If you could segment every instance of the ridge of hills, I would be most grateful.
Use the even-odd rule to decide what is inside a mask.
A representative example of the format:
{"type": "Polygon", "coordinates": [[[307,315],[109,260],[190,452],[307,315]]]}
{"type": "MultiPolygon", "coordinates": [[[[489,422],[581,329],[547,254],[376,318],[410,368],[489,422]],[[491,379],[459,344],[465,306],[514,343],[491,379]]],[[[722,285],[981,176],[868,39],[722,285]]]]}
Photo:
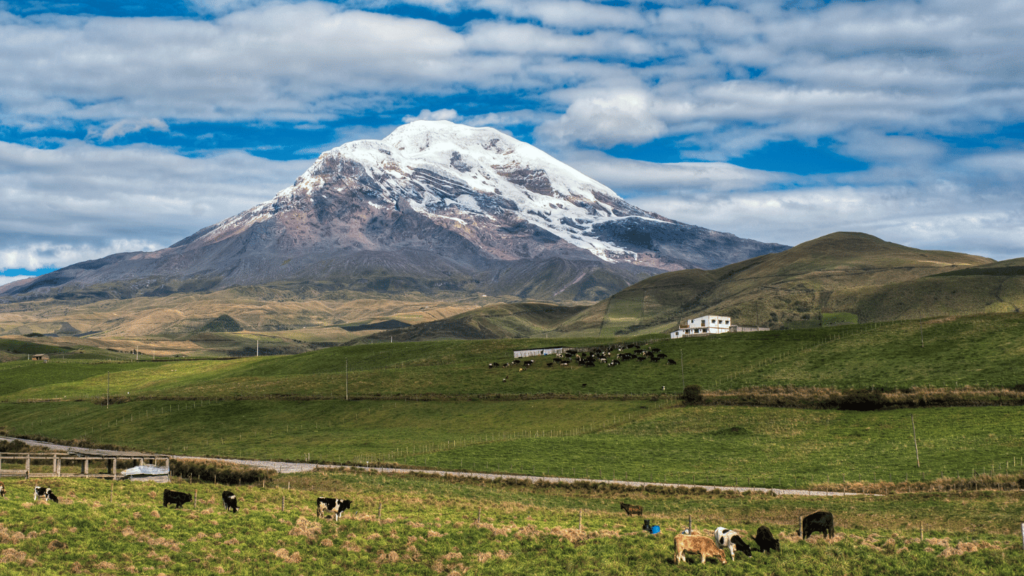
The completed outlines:
{"type": "Polygon", "coordinates": [[[381,338],[410,339],[531,337],[550,336],[602,336],[671,331],[685,318],[711,314],[731,316],[735,324],[766,326],[773,329],[822,326],[824,314],[843,313],[864,323],[956,315],[1021,311],[1024,306],[1024,259],[996,262],[989,258],[960,253],[917,249],[896,244],[862,233],[839,232],[803,243],[784,252],[760,256],[713,270],[694,269],[663,273],[643,280],[592,306],[552,309],[521,304],[516,308],[490,306],[402,330],[390,331],[367,337],[367,341],[381,338]],[[543,313],[542,321],[525,322],[543,313]]]}
{"type": "Polygon", "coordinates": [[[496,298],[471,298],[441,303],[425,297],[370,298],[364,294],[334,290],[329,284],[305,283],[299,288],[237,287],[206,294],[188,294],[79,303],[57,300],[0,304],[0,333],[15,338],[30,333],[50,334],[49,343],[72,344],[88,341],[102,348],[147,350],[158,355],[254,355],[257,339],[263,354],[296,353],[345,343],[458,339],[614,337],[647,333],[668,333],[683,319],[711,313],[732,316],[736,325],[763,325],[773,329],[818,327],[836,322],[870,322],[1018,311],[1024,307],[1024,258],[997,262],[988,258],[952,252],[921,250],[887,242],[866,234],[839,232],[806,242],[784,252],[760,256],[713,270],[680,270],[646,278],[602,301],[565,304],[496,298]],[[238,332],[211,331],[238,324],[238,332]]]}

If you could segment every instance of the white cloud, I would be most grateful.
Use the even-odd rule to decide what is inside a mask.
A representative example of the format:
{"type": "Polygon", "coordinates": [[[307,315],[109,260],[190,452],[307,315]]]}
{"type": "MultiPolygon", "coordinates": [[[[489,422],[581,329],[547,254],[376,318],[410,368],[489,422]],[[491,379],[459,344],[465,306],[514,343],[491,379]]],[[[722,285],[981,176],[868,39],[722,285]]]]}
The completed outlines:
{"type": "Polygon", "coordinates": [[[165,122],[159,119],[145,119],[143,120],[121,120],[113,124],[102,133],[100,140],[105,142],[118,137],[148,129],[164,132],[169,132],[169,127],[165,122]]]}
{"type": "Polygon", "coordinates": [[[769,186],[794,183],[795,176],[749,169],[722,162],[694,162],[658,163],[618,158],[596,151],[562,153],[561,158],[578,170],[608,186],[624,197],[643,197],[648,195],[710,193],[720,194],[763,189],[769,186]]]}
{"type": "Polygon", "coordinates": [[[0,286],[27,279],[36,277],[34,276],[19,275],[11,276],[6,276],[0,275],[0,286]]]}
{"type": "Polygon", "coordinates": [[[463,118],[453,109],[441,109],[432,111],[428,109],[422,109],[417,116],[407,115],[402,118],[403,123],[408,123],[421,120],[436,121],[440,120],[445,121],[459,122],[463,118]]]}
{"type": "Polygon", "coordinates": [[[138,239],[114,239],[101,246],[85,244],[53,244],[49,242],[34,243],[18,247],[0,250],[0,269],[24,269],[32,271],[44,268],[62,267],[79,262],[97,259],[115,253],[145,251],[152,251],[163,247],[158,244],[138,239]]]}
{"type": "Polygon", "coordinates": [[[0,204],[0,268],[35,268],[64,265],[121,251],[149,250],[167,246],[204,227],[268,199],[287,186],[313,162],[309,160],[277,162],[234,151],[208,154],[196,157],[183,157],[170,150],[148,145],[102,147],[71,140],[57,149],[38,149],[28,146],[0,142],[0,204]]]}
{"type": "MultiPolygon", "coordinates": [[[[449,27],[433,21],[351,10],[393,6],[383,0],[358,0],[342,3],[241,0],[191,0],[195,10],[211,18],[119,18],[47,15],[22,17],[0,11],[0,125],[24,131],[85,129],[102,143],[143,130],[168,130],[167,123],[294,123],[300,128],[332,125],[345,117],[366,118],[378,112],[424,108],[415,118],[452,119],[475,125],[534,127],[535,143],[648,207],[689,222],[788,244],[842,228],[861,229],[917,246],[1021,254],[1017,190],[1024,162],[1020,150],[1001,150],[997,144],[964,152],[950,142],[960,135],[985,140],[1000,127],[1024,123],[1024,14],[1014,2],[963,3],[950,0],[808,3],[758,1],[723,4],[669,0],[656,10],[635,2],[613,7],[600,2],[519,0],[408,0],[448,14],[477,9],[499,15],[449,27]],[[830,138],[835,151],[871,162],[871,170],[824,177],[800,177],[741,169],[726,162],[772,142],[798,140],[811,146],[830,138]],[[662,165],[617,159],[577,148],[606,148],[670,137],[684,144],[685,158],[713,161],[662,165]],[[491,98],[504,101],[499,112],[485,107],[491,98]],[[482,98],[474,107],[460,103],[475,94],[482,98]],[[460,105],[444,101],[457,94],[460,105]]],[[[0,241],[12,250],[47,241],[56,246],[107,246],[113,238],[162,244],[248,206],[292,181],[307,163],[280,164],[237,152],[186,159],[168,150],[142,146],[108,149],[71,141],[52,151],[0,144],[0,241]]],[[[383,137],[392,126],[338,127],[335,141],[383,137]]]]}
{"type": "Polygon", "coordinates": [[[562,116],[539,127],[537,133],[541,140],[556,143],[581,142],[585,144],[602,147],[623,143],[640,144],[664,135],[667,127],[653,112],[651,98],[643,91],[629,91],[605,96],[592,96],[574,101],[562,116]]]}

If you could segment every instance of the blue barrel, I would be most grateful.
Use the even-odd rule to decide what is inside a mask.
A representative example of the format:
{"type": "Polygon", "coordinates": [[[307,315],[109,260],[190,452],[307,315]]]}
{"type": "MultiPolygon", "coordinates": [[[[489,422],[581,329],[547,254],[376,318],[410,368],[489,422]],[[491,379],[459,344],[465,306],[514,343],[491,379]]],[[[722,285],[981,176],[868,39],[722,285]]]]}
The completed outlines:
{"type": "Polygon", "coordinates": [[[651,534],[656,534],[660,533],[660,526],[656,526],[656,525],[651,527],[651,534]]]}

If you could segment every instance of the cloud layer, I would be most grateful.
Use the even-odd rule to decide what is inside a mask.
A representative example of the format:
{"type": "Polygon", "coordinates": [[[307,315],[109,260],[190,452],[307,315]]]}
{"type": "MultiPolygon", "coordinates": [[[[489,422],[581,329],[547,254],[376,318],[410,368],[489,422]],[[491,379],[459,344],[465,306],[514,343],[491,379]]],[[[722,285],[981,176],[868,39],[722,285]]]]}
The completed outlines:
{"type": "Polygon", "coordinates": [[[481,0],[358,0],[342,3],[245,0],[191,0],[179,16],[125,17],[0,12],[0,196],[6,204],[0,216],[0,267],[5,269],[63,265],[111,251],[162,247],[191,232],[267,198],[300,174],[317,151],[355,137],[380,137],[399,120],[441,118],[513,130],[643,206],[679,220],[768,241],[796,243],[839,229],[867,231],[909,245],[973,252],[1004,259],[1024,254],[1018,187],[1024,172],[1024,40],[1024,13],[1014,1],[967,4],[950,0],[818,3],[751,0],[726,5],[682,0],[614,6],[585,1],[481,0]],[[803,177],[772,170],[749,170],[730,163],[775,141],[823,147],[867,164],[865,171],[803,177]],[[248,153],[278,142],[247,139],[210,150],[183,134],[198,124],[227,132],[268,125],[308,135],[295,160],[269,161],[248,153]],[[656,144],[669,154],[662,164],[618,158],[626,151],[656,144]]]}

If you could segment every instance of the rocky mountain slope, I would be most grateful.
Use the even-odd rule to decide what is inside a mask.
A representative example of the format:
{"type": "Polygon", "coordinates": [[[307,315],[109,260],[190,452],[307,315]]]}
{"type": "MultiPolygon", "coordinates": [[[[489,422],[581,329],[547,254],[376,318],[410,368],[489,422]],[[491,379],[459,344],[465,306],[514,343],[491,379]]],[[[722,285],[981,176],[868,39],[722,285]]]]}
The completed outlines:
{"type": "Polygon", "coordinates": [[[544,300],[595,300],[604,298],[644,278],[664,271],[718,267],[787,248],[681,223],[635,208],[606,187],[531,146],[490,128],[475,128],[444,122],[414,122],[400,127],[382,141],[358,140],[323,153],[295,183],[270,200],[198,232],[168,248],[150,253],[125,253],[74,265],[44,276],[0,289],[6,297],[71,296],[125,297],[215,290],[236,286],[318,282],[358,292],[413,293],[436,295],[492,294],[544,300]]]}

